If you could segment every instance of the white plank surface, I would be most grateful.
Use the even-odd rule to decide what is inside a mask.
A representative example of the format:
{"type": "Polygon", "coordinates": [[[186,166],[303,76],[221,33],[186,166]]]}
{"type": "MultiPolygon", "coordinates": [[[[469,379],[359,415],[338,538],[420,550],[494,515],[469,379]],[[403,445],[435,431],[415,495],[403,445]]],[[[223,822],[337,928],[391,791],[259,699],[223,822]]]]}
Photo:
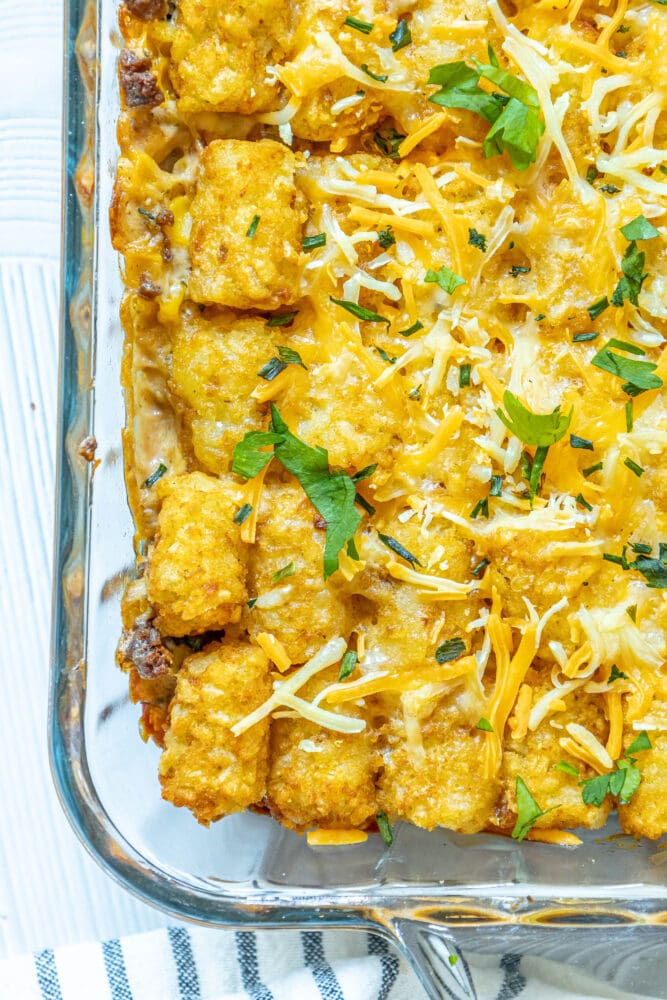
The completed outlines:
{"type": "Polygon", "coordinates": [[[165,925],[166,917],[139,903],[109,880],[87,856],[63,816],[49,776],[46,731],[56,408],[60,215],[60,115],[62,64],[62,7],[59,0],[0,0],[0,317],[0,625],[2,629],[3,694],[0,700],[0,731],[3,751],[0,761],[0,957],[48,946],[120,935],[165,925]]]}

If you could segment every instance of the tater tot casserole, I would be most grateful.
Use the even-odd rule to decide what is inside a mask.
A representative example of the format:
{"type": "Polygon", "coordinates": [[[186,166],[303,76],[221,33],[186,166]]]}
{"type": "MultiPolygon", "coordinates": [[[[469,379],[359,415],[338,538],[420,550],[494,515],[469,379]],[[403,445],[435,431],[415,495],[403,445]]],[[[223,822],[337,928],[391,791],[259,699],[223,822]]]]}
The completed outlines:
{"type": "Polygon", "coordinates": [[[376,831],[390,845],[395,821],[577,846],[576,828],[600,828],[614,809],[625,832],[655,839],[667,830],[667,219],[667,9],[664,0],[295,0],[127,0],[120,8],[118,166],[111,215],[112,240],[122,258],[126,481],[136,528],[137,577],[127,586],[117,658],[141,711],[141,733],[159,744],[161,795],[207,824],[244,809],[264,811],[317,844],[355,844],[376,831]]]}

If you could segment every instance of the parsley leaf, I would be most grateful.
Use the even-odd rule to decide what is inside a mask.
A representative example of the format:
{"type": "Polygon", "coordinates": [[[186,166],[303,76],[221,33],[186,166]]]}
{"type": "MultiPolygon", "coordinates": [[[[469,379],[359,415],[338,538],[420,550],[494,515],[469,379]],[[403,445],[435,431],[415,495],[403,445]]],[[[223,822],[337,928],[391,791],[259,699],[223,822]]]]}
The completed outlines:
{"type": "Polygon", "coordinates": [[[373,29],[375,23],[363,21],[355,17],[349,16],[345,18],[344,25],[352,28],[366,35],[370,33],[373,29]]]}
{"type": "Polygon", "coordinates": [[[493,727],[489,721],[485,718],[481,717],[478,722],[476,728],[481,731],[490,732],[494,732],[493,727]]]}
{"type": "Polygon", "coordinates": [[[517,774],[516,781],[516,794],[517,820],[511,835],[516,841],[522,841],[540,817],[545,815],[557,807],[555,806],[544,811],[535,800],[522,778],[517,774]]]}
{"type": "Polygon", "coordinates": [[[291,325],[298,314],[298,311],[279,314],[276,314],[267,320],[266,326],[270,328],[274,327],[289,326],[291,325]]]}
{"type": "Polygon", "coordinates": [[[307,252],[322,247],[326,245],[326,233],[321,233],[319,234],[303,237],[302,242],[302,249],[307,252]]]}
{"type": "MultiPolygon", "coordinates": [[[[371,71],[366,63],[362,63],[360,67],[363,72],[371,78],[379,82],[385,82],[389,79],[387,74],[376,74],[371,71]]],[[[377,138],[376,143],[377,145],[377,138]]]]}
{"type": "MultiPolygon", "coordinates": [[[[663,384],[661,378],[653,373],[658,366],[654,363],[627,358],[611,350],[610,345],[618,347],[624,342],[616,341],[610,341],[591,358],[591,364],[624,380],[625,384],[621,387],[630,395],[636,395],[646,390],[660,388],[663,384]]],[[[627,347],[621,349],[628,351],[627,347]]]]}
{"type": "Polygon", "coordinates": [[[582,799],[585,804],[600,807],[606,796],[609,792],[610,774],[604,774],[580,782],[582,789],[582,799]]]}
{"type": "Polygon", "coordinates": [[[597,319],[609,306],[609,301],[607,296],[603,296],[587,307],[590,319],[593,320],[597,319]]]}
{"type": "Polygon", "coordinates": [[[469,236],[468,243],[477,248],[482,252],[486,252],[487,246],[487,237],[473,228],[468,228],[469,236]]]}
{"type": "Polygon", "coordinates": [[[615,663],[611,668],[610,674],[608,678],[608,683],[621,679],[628,679],[628,675],[625,673],[619,670],[615,663]]]}
{"type": "Polygon", "coordinates": [[[387,846],[392,846],[394,839],[393,830],[385,812],[379,812],[376,817],[376,820],[379,832],[382,839],[387,846]]]}
{"type": "Polygon", "coordinates": [[[160,463],[156,469],[149,475],[143,484],[144,488],[151,489],[167,472],[167,467],[164,463],[160,463]]]}
{"type": "Polygon", "coordinates": [[[286,470],[296,477],[310,500],[326,523],[326,540],[324,552],[324,579],[328,578],[338,567],[338,554],[353,538],[361,519],[355,505],[356,488],[352,479],[343,472],[330,472],[327,451],[322,448],[312,448],[291,433],[276,407],[273,403],[270,431],[251,431],[235,446],[231,471],[247,479],[256,476],[274,456],[286,470]],[[262,451],[269,445],[273,445],[273,452],[262,451]]]}
{"type": "Polygon", "coordinates": [[[508,429],[525,444],[547,447],[559,441],[565,434],[569,427],[572,415],[572,411],[567,415],[561,415],[559,406],[550,414],[535,414],[522,404],[520,400],[507,389],[502,399],[508,414],[499,409],[495,411],[508,429]]]}
{"type": "Polygon", "coordinates": [[[423,566],[418,558],[411,554],[402,544],[392,537],[378,531],[378,536],[384,545],[409,563],[413,569],[414,565],[423,566]]]}
{"type": "Polygon", "coordinates": [[[233,517],[233,522],[238,525],[242,525],[251,513],[253,509],[251,505],[245,502],[238,510],[233,517]]]}
{"type": "Polygon", "coordinates": [[[445,266],[441,266],[437,271],[428,268],[424,279],[425,283],[436,283],[446,292],[451,295],[460,286],[466,283],[465,279],[455,273],[445,266]]]}
{"type": "Polygon", "coordinates": [[[649,274],[643,272],[645,261],[645,253],[638,251],[636,242],[632,241],[628,246],[624,255],[621,265],[623,276],[617,284],[612,295],[611,304],[620,307],[625,299],[638,306],[638,297],[644,281],[649,274]]]}
{"type": "MultiPolygon", "coordinates": [[[[394,159],[400,159],[399,147],[406,136],[398,132],[394,128],[390,128],[383,132],[379,131],[374,134],[374,140],[375,144],[385,156],[394,159]]],[[[381,76],[374,79],[382,80],[381,76]]],[[[366,70],[369,76],[371,74],[366,70]]]]}
{"type": "Polygon", "coordinates": [[[412,41],[412,36],[407,21],[402,19],[398,21],[395,29],[389,35],[389,39],[392,44],[392,51],[396,52],[410,44],[412,41]]]}
{"type": "Polygon", "coordinates": [[[424,328],[423,324],[418,319],[415,323],[405,330],[398,331],[400,335],[405,337],[409,337],[416,333],[424,328]]]}
{"type": "Polygon", "coordinates": [[[267,431],[252,431],[247,433],[241,441],[237,443],[234,449],[232,465],[232,471],[245,479],[253,478],[261,472],[273,456],[273,452],[263,451],[267,446],[272,445],[281,440],[281,435],[267,431]]]}
{"type": "Polygon", "coordinates": [[[330,301],[340,306],[358,319],[369,322],[378,322],[390,325],[390,320],[382,316],[351,301],[337,299],[330,295],[330,301]]]}
{"type": "Polygon", "coordinates": [[[358,653],[352,650],[347,650],[342,659],[338,679],[339,682],[344,680],[352,674],[358,660],[358,653]]]}
{"type": "Polygon", "coordinates": [[[651,749],[652,745],[646,731],[642,731],[626,750],[623,757],[616,762],[616,770],[612,772],[579,782],[582,789],[582,798],[585,803],[600,807],[608,793],[618,797],[621,804],[627,804],[637,790],[641,782],[641,773],[636,766],[636,760],[634,754],[651,749]]]}
{"type": "Polygon", "coordinates": [[[345,472],[330,472],[327,451],[320,447],[312,448],[291,433],[276,406],[272,404],[271,430],[277,437],[274,446],[274,453],[279,462],[298,479],[306,494],[326,523],[326,539],[324,553],[324,579],[328,578],[338,567],[338,554],[354,535],[361,521],[361,517],[355,507],[356,486],[345,472]]]}
{"type": "Polygon", "coordinates": [[[646,731],[641,731],[635,739],[625,751],[625,756],[630,756],[639,752],[651,749],[652,745],[646,731]]]}
{"type": "Polygon", "coordinates": [[[294,575],[295,571],[294,561],[290,561],[289,563],[282,567],[273,574],[272,583],[275,584],[290,576],[294,575]]]}
{"type": "Polygon", "coordinates": [[[570,436],[570,447],[574,449],[590,450],[594,451],[594,446],[592,441],[572,434],[570,436]]]}
{"type": "Polygon", "coordinates": [[[246,237],[250,239],[254,238],[258,226],[260,221],[260,216],[255,213],[246,233],[246,237]]]}
{"type": "Polygon", "coordinates": [[[579,778],[579,771],[577,767],[567,761],[561,760],[555,765],[553,769],[567,774],[579,778]]]}
{"type": "Polygon", "coordinates": [[[281,360],[286,364],[292,364],[300,366],[306,370],[307,370],[306,366],[303,362],[301,357],[298,352],[288,347],[278,345],[277,348],[278,354],[281,360]]]}
{"type": "Polygon", "coordinates": [[[286,369],[287,364],[279,358],[273,357],[257,372],[257,376],[269,382],[274,380],[280,373],[286,369]]]}
{"type": "Polygon", "coordinates": [[[459,659],[466,651],[466,647],[464,642],[459,636],[446,641],[437,648],[435,652],[435,659],[440,665],[459,659]]]}
{"type": "Polygon", "coordinates": [[[524,170],[536,160],[537,147],[545,126],[540,116],[539,96],[532,86],[499,67],[495,54],[489,49],[490,65],[475,63],[475,70],[462,61],[431,67],[428,83],[438,85],[441,89],[429,97],[430,101],[444,107],[457,108],[473,111],[492,124],[483,144],[483,152],[486,158],[507,152],[515,169],[524,170]],[[500,87],[504,94],[489,94],[477,85],[482,77],[500,87]]]}
{"type": "Polygon", "coordinates": [[[649,221],[641,214],[630,222],[620,228],[620,231],[628,241],[646,240],[650,240],[660,236],[660,231],[649,221]]]}
{"type": "Polygon", "coordinates": [[[536,452],[531,465],[529,475],[529,486],[531,502],[537,494],[544,464],[549,447],[561,439],[568,430],[572,416],[572,409],[568,415],[561,415],[559,405],[549,414],[535,414],[526,407],[507,389],[502,399],[508,414],[499,409],[495,410],[498,416],[509,430],[525,444],[536,446],[536,452]]]}
{"type": "Polygon", "coordinates": [[[396,243],[396,239],[393,233],[392,225],[388,225],[385,229],[380,230],[378,237],[379,246],[385,249],[396,243]]]}

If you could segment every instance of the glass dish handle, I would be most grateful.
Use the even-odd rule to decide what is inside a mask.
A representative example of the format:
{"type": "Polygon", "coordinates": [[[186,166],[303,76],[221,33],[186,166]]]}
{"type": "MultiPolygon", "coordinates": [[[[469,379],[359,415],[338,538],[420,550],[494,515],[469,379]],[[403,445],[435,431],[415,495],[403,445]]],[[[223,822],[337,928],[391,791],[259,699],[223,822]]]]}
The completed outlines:
{"type": "Polygon", "coordinates": [[[453,936],[445,927],[415,918],[398,916],[390,918],[389,927],[403,955],[409,962],[425,989],[430,1000],[479,1000],[468,966],[453,936]]]}

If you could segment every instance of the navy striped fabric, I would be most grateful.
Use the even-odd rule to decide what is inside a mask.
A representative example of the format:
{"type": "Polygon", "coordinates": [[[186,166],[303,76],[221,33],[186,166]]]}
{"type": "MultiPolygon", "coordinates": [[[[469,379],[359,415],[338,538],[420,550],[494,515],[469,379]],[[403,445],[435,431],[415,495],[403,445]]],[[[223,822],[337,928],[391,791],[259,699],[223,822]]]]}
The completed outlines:
{"type": "Polygon", "coordinates": [[[180,993],[180,1000],[198,1000],[201,996],[199,984],[199,979],[193,953],[189,933],[185,927],[170,927],[168,931],[172,952],[177,971],[178,985],[180,993]]]}
{"type": "Polygon", "coordinates": [[[133,994],[129,983],[121,946],[119,941],[115,939],[103,943],[102,948],[105,969],[109,984],[112,1000],[133,1000],[133,994]]]}
{"type": "Polygon", "coordinates": [[[343,994],[335,974],[325,956],[321,932],[314,932],[308,931],[301,934],[305,964],[309,967],[317,985],[323,1000],[344,1000],[343,994]]]}
{"type": "Polygon", "coordinates": [[[243,987],[253,1000],[273,1000],[270,990],[261,983],[259,976],[259,966],[257,950],[257,942],[255,934],[250,931],[242,931],[235,934],[237,952],[243,987]]]}
{"type": "Polygon", "coordinates": [[[35,966],[37,979],[41,992],[42,1000],[63,1000],[56,966],[54,953],[52,949],[44,949],[35,956],[35,966]]]}

